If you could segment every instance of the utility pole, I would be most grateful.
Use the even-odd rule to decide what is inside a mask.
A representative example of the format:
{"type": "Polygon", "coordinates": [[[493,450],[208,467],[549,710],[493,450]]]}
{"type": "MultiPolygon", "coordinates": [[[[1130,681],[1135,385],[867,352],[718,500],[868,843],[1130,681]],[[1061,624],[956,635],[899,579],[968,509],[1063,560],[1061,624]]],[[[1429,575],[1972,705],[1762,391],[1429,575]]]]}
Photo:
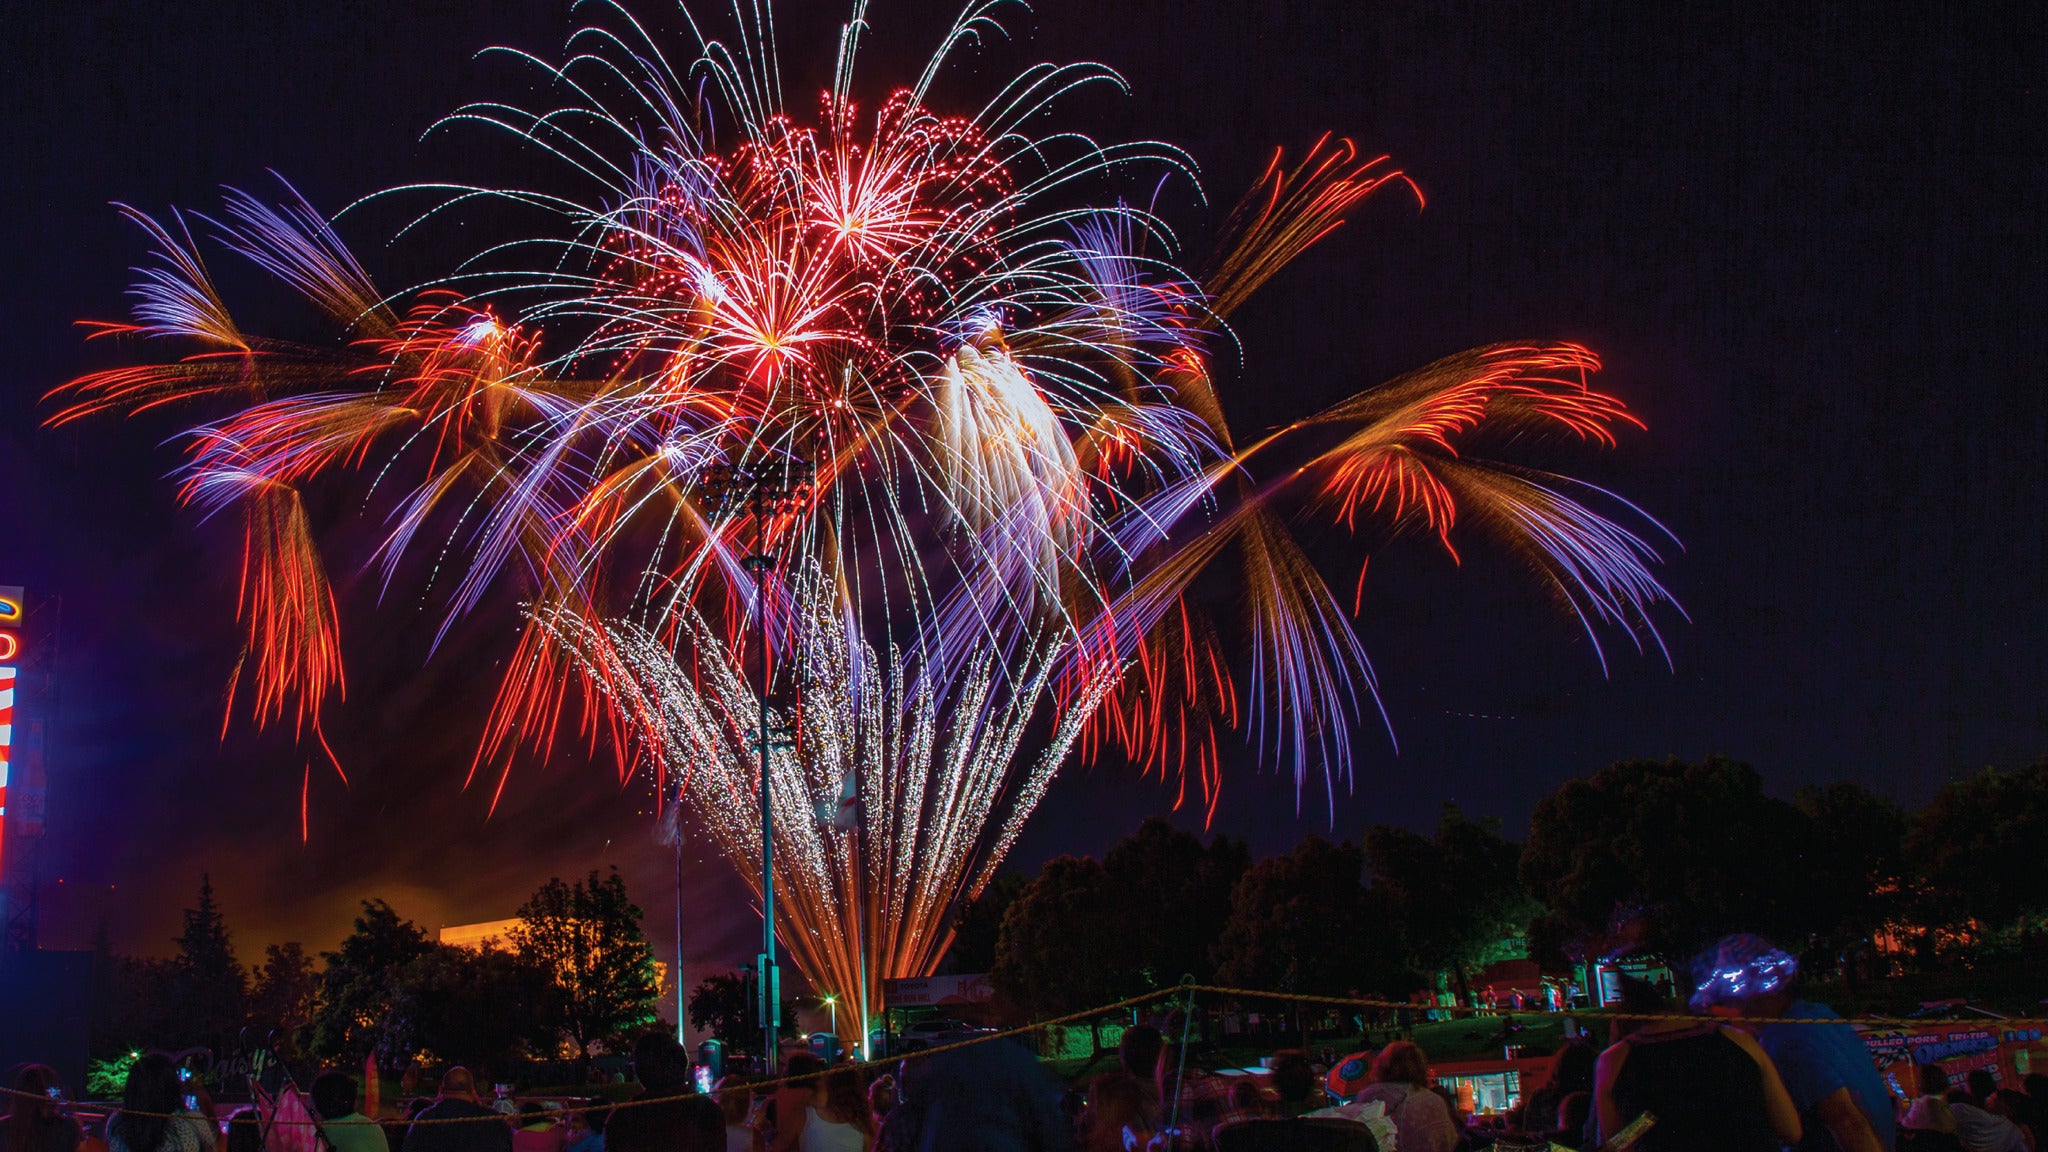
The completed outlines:
{"type": "Polygon", "coordinates": [[[759,666],[756,694],[759,804],[762,843],[760,884],[763,913],[762,951],[757,955],[758,1022],[763,1032],[763,1072],[772,1075],[778,1063],[780,1018],[779,971],[776,954],[770,761],[775,740],[769,724],[770,663],[767,600],[769,580],[777,561],[768,544],[768,518],[807,504],[813,487],[810,463],[791,456],[752,465],[714,465],[699,477],[699,488],[717,497],[727,513],[741,508],[754,520],[753,550],[740,561],[753,578],[755,637],[759,666]]]}

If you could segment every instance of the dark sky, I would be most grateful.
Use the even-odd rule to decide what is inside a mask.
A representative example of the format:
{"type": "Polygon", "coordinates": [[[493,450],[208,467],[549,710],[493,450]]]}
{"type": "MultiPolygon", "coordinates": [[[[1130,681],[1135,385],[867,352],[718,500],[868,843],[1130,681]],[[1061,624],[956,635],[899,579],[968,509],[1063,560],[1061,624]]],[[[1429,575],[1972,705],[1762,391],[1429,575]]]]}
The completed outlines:
{"type": "MultiPolygon", "coordinates": [[[[1129,99],[1082,102],[1076,122],[1104,134],[1161,138],[1188,148],[1216,206],[1168,205],[1197,237],[1261,167],[1269,149],[1333,131],[1395,156],[1429,195],[1423,213],[1389,198],[1363,212],[1237,317],[1247,356],[1231,402],[1246,428],[1278,421],[1451,351],[1505,337],[1578,339],[1607,357],[1604,382],[1650,422],[1613,454],[1579,457],[1574,471],[1628,494],[1686,542],[1665,573],[1692,620],[1665,617],[1675,671],[1612,637],[1608,680],[1573,626],[1478,548],[1461,568],[1421,546],[1376,561],[1362,625],[1402,747],[1363,732],[1358,781],[1333,814],[1339,834],[1382,820],[1425,825],[1445,798],[1522,827],[1535,800],[1563,779],[1620,758],[1723,752],[1753,761],[1776,791],[1843,777],[1916,803],[1952,774],[2048,752],[2048,609],[2043,609],[2044,371],[2044,16],[2039,4],[1969,4],[1894,22],[1858,5],[1044,1],[952,89],[973,94],[1027,59],[1099,58],[1130,78],[1129,99]]],[[[211,868],[247,952],[287,935],[330,947],[358,897],[379,893],[428,925],[504,916],[547,874],[618,862],[667,939],[666,859],[650,842],[641,794],[580,763],[519,771],[496,817],[460,782],[511,618],[476,618],[431,665],[420,634],[436,617],[402,595],[379,608],[369,583],[338,563],[352,684],[329,723],[355,786],[316,778],[310,844],[298,839],[299,755],[285,737],[219,732],[221,688],[234,655],[234,532],[199,524],[172,501],[167,420],[39,431],[38,394],[107,357],[81,345],[73,319],[115,315],[142,244],[106,204],[208,206],[221,183],[255,187],[273,167],[329,210],[380,187],[437,174],[448,158],[418,135],[464,99],[506,94],[506,74],[470,58],[491,42],[555,53],[571,19],[561,1],[138,5],[75,1],[17,7],[0,36],[0,254],[6,350],[0,385],[0,581],[62,596],[61,702],[52,756],[46,944],[80,945],[102,914],[123,948],[163,951],[202,868],[211,868]]],[[[1108,767],[1068,771],[1017,848],[1015,863],[1101,848],[1173,799],[1159,783],[1108,767]]],[[[1271,851],[1333,819],[1313,794],[1297,818],[1292,781],[1244,766],[1232,774],[1217,827],[1271,851]]],[[[750,951],[751,913],[719,863],[691,861],[688,962],[726,964],[750,951]]],[[[866,75],[916,62],[938,32],[928,6],[879,2],[866,75]]],[[[810,76],[828,65],[837,6],[786,12],[784,56],[810,76]]],[[[376,271],[384,236],[351,234],[376,271]]]]}

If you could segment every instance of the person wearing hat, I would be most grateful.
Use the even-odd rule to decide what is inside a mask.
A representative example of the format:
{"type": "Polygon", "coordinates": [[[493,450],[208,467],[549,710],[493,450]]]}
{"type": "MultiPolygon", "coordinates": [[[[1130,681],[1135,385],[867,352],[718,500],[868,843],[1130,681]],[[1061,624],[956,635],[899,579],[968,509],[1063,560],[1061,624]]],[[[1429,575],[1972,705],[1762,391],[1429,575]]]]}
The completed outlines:
{"type": "Polygon", "coordinates": [[[1691,1001],[1694,1008],[1746,1016],[1836,1022],[1746,1025],[1775,1065],[1801,1117],[1804,1136],[1797,1149],[1808,1152],[1890,1152],[1896,1142],[1896,1124],[1888,1093],[1861,1037],[1827,1005],[1797,997],[1797,959],[1757,935],[1740,934],[1724,937],[1697,966],[1698,988],[1691,1001]]]}
{"type": "Polygon", "coordinates": [[[1631,1146],[1639,1152],[1776,1152],[1801,1141],[1803,1130],[1797,1110],[1770,1059],[1751,1035],[1713,1019],[1688,1016],[1678,1010],[1667,982],[1654,983],[1624,975],[1621,980],[1621,1008],[1631,1029],[1596,1058],[1592,1079],[1592,1118],[1599,1136],[1587,1145],[1614,1140],[1646,1115],[1650,1125],[1631,1146]]]}

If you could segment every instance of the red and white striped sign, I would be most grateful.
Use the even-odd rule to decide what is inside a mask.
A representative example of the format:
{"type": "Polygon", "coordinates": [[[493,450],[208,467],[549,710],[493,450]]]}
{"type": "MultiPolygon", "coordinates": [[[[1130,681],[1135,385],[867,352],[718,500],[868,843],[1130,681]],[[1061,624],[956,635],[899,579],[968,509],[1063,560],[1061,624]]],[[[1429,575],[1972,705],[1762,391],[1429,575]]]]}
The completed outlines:
{"type": "Polygon", "coordinates": [[[11,769],[17,673],[23,641],[21,627],[25,614],[25,599],[21,587],[0,587],[0,870],[4,870],[6,858],[5,832],[8,822],[8,798],[11,769]]]}

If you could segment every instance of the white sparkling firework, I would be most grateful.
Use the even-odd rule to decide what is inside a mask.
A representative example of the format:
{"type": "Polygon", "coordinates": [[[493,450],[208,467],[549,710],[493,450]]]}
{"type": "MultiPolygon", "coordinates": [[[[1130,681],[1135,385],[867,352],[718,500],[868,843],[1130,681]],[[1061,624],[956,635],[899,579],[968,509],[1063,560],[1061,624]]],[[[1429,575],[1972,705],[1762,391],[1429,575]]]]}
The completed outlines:
{"type": "Polygon", "coordinates": [[[387,586],[423,551],[450,624],[508,583],[530,607],[475,765],[503,787],[517,749],[549,750],[567,722],[615,751],[622,780],[649,770],[751,883],[760,857],[753,634],[769,637],[773,785],[780,936],[811,984],[874,1007],[881,980],[930,974],[961,904],[982,889],[1068,755],[1107,749],[1193,784],[1212,813],[1221,782],[1220,732],[1235,728],[1306,784],[1349,785],[1354,724],[1375,705],[1372,673],[1346,612],[1288,529],[1282,510],[1341,526],[1450,535],[1462,523],[1505,543],[1599,644],[1596,624],[1654,645],[1650,610],[1663,599],[1646,537],[1584,504],[1605,493],[1472,453],[1530,432],[1607,444],[1627,410],[1586,385],[1598,359],[1575,344],[1500,344],[1449,357],[1243,446],[1227,421],[1210,354],[1236,307],[1376,190],[1406,187],[1400,172],[1326,137],[1289,167],[1276,158],[1190,273],[1163,224],[1113,191],[1193,174],[1170,145],[1103,143],[1054,125],[1062,96],[1122,81],[1100,64],[1034,65],[968,112],[934,94],[951,52],[996,31],[993,2],[969,5],[916,79],[865,104],[854,95],[863,6],[844,27],[834,79],[811,124],[785,107],[769,8],[736,3],[725,40],[692,17],[696,59],[679,69],[624,7],[591,3],[602,18],[572,35],[561,67],[534,59],[540,106],[468,106],[439,127],[507,133],[555,168],[546,191],[448,182],[380,194],[427,199],[415,226],[453,218],[502,239],[409,293],[382,294],[327,221],[289,190],[277,206],[236,191],[205,234],[309,301],[336,324],[333,341],[308,345],[245,334],[223,302],[184,215],[163,223],[130,210],[156,247],[130,322],[97,326],[166,358],[90,373],[60,388],[53,422],[195,402],[217,411],[190,428],[183,497],[206,511],[245,514],[244,670],[259,723],[290,714],[313,738],[341,679],[339,620],[299,489],[350,472],[388,521],[372,563],[387,586]],[[782,477],[801,464],[807,479],[750,508],[714,494],[710,471],[782,477]],[[1214,619],[1190,586],[1221,563],[1236,564],[1243,619],[1214,619]],[[757,598],[749,553],[775,557],[757,598]]]}

